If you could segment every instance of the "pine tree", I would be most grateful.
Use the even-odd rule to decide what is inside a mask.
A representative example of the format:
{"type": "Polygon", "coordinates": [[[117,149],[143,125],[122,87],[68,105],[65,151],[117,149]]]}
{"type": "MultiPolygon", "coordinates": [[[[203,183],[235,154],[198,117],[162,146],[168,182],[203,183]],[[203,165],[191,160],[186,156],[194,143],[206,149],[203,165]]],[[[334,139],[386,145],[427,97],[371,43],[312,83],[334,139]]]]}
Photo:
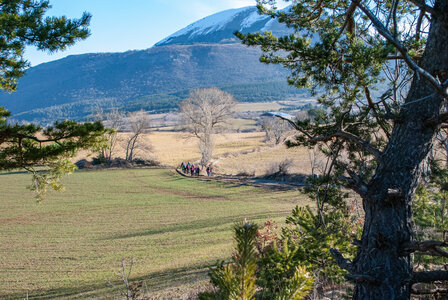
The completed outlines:
{"type": "Polygon", "coordinates": [[[324,153],[331,157],[329,173],[337,183],[353,190],[362,197],[365,219],[361,241],[353,241],[359,248],[353,261],[346,260],[336,248],[332,251],[340,266],[350,272],[346,277],[355,283],[354,299],[410,299],[413,284],[448,279],[448,272],[443,270],[415,271],[412,267],[412,253],[425,248],[428,254],[443,242],[415,241],[412,218],[415,193],[428,162],[428,158],[436,136],[448,120],[446,109],[448,97],[448,0],[435,0],[428,3],[418,0],[403,1],[397,0],[378,1],[316,0],[291,1],[293,6],[285,10],[275,10],[275,0],[258,0],[258,8],[261,13],[268,14],[289,26],[294,33],[288,36],[277,38],[270,33],[237,35],[246,45],[259,46],[264,51],[261,62],[281,64],[290,69],[289,83],[297,87],[307,87],[320,96],[318,101],[327,109],[313,120],[291,123],[299,133],[296,142],[289,145],[319,145],[324,153]],[[427,249],[423,245],[433,245],[427,249]]]}
{"type": "MultiPolygon", "coordinates": [[[[27,125],[9,124],[8,119],[11,115],[4,107],[0,105],[0,171],[24,168],[33,174],[33,180],[32,189],[36,190],[38,198],[42,197],[48,186],[58,189],[62,188],[59,181],[62,175],[71,172],[74,167],[67,158],[73,157],[77,150],[98,147],[103,141],[104,127],[99,123],[87,123],[81,124],[71,121],[58,122],[54,126],[45,129],[35,125],[27,125]],[[48,167],[44,170],[35,170],[36,165],[48,167]]],[[[50,6],[48,1],[18,0],[1,0],[0,5],[0,89],[5,91],[12,92],[16,90],[18,80],[25,72],[29,65],[24,56],[25,46],[34,46],[38,49],[51,52],[64,49],[81,39],[85,39],[89,34],[88,26],[91,17],[87,12],[79,19],[68,19],[64,17],[43,17],[50,6]]]]}

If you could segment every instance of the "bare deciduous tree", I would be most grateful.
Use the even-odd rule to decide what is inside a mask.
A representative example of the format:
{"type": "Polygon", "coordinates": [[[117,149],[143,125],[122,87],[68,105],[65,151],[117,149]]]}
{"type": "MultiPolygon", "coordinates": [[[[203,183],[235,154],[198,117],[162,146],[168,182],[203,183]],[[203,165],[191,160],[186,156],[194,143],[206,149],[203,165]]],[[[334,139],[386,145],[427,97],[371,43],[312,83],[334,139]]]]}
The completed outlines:
{"type": "Polygon", "coordinates": [[[118,131],[122,130],[124,126],[124,120],[125,116],[123,112],[121,112],[117,109],[114,109],[108,113],[105,113],[101,110],[98,111],[97,116],[103,123],[105,127],[111,129],[107,134],[107,147],[103,147],[101,154],[107,163],[111,162],[116,146],[118,142],[118,131]]]}
{"type": "Polygon", "coordinates": [[[189,98],[182,100],[179,106],[182,118],[185,123],[185,128],[194,134],[199,140],[199,146],[202,157],[201,158],[201,164],[204,166],[208,164],[211,160],[214,147],[213,134],[219,126],[225,123],[234,113],[233,109],[236,103],[236,102],[231,94],[224,92],[217,88],[210,88],[206,89],[191,90],[189,98]]]}
{"type": "Polygon", "coordinates": [[[292,126],[287,122],[281,119],[274,117],[268,117],[266,116],[261,118],[261,125],[266,134],[266,142],[272,142],[276,145],[278,145],[286,140],[288,131],[292,130],[292,126]]]}
{"type": "Polygon", "coordinates": [[[127,124],[131,132],[131,133],[126,142],[126,161],[132,161],[135,155],[135,151],[138,146],[138,140],[141,135],[147,132],[151,122],[148,114],[144,110],[134,112],[130,113],[127,120],[127,124]]]}

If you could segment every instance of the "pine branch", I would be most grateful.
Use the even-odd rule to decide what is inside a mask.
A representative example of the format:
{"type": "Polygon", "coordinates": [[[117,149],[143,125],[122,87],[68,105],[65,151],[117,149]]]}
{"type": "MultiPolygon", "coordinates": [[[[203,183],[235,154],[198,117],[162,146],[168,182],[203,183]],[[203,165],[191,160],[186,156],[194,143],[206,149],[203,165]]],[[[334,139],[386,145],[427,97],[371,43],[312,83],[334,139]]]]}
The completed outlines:
{"type": "Polygon", "coordinates": [[[310,140],[314,142],[323,141],[328,141],[333,139],[334,138],[341,138],[348,141],[354,142],[360,146],[371,154],[378,160],[380,160],[382,154],[379,150],[374,147],[367,141],[353,134],[341,130],[331,135],[316,137],[309,136],[310,140]]]}
{"type": "Polygon", "coordinates": [[[410,2],[414,4],[418,7],[423,11],[425,12],[429,12],[431,14],[436,14],[436,12],[433,7],[432,7],[428,5],[423,1],[424,2],[417,0],[409,0],[410,2]]]}
{"type": "Polygon", "coordinates": [[[441,113],[437,116],[429,119],[424,123],[427,125],[432,126],[436,126],[440,124],[445,123],[448,121],[448,112],[444,112],[442,113],[441,113]]]}
{"type": "Polygon", "coordinates": [[[378,113],[372,100],[369,88],[366,86],[364,86],[364,90],[369,107],[373,112],[373,114],[377,122],[385,134],[386,134],[387,138],[390,138],[390,134],[386,127],[385,127],[383,122],[379,117],[378,113]]]}
{"type": "Polygon", "coordinates": [[[336,262],[339,267],[348,271],[351,272],[353,268],[352,264],[350,260],[343,257],[342,253],[337,249],[333,248],[331,248],[330,251],[331,254],[336,261],[336,262]]]}
{"type": "Polygon", "coordinates": [[[351,188],[361,196],[363,197],[367,194],[368,190],[367,184],[363,181],[361,177],[352,170],[346,167],[345,168],[345,169],[350,176],[350,178],[344,177],[342,175],[341,179],[345,180],[348,184],[347,184],[349,188],[351,188]]]}
{"type": "Polygon", "coordinates": [[[425,241],[419,242],[417,241],[409,242],[403,245],[401,250],[404,255],[407,255],[411,253],[415,252],[419,254],[436,256],[447,257],[448,259],[448,252],[440,248],[441,247],[448,247],[448,243],[441,241],[437,241],[427,240],[429,241],[425,241]]]}
{"type": "Polygon", "coordinates": [[[41,139],[37,138],[39,137],[33,136],[17,133],[12,133],[8,135],[8,137],[13,138],[24,139],[28,139],[33,140],[40,143],[59,142],[59,141],[74,137],[76,137],[76,135],[72,134],[65,135],[55,138],[41,139]]]}
{"type": "Polygon", "coordinates": [[[402,54],[404,60],[411,69],[420,74],[435,88],[440,95],[446,98],[448,97],[448,93],[439,81],[438,79],[433,76],[427,71],[422,68],[410,57],[406,48],[401,44],[399,40],[392,35],[392,34],[382,23],[370,10],[367,6],[360,2],[356,2],[358,6],[370,20],[379,33],[381,35],[394,45],[397,50],[402,54]]]}
{"type": "Polygon", "coordinates": [[[331,45],[331,47],[333,47],[346,28],[350,21],[353,21],[353,15],[356,9],[357,5],[356,1],[353,1],[350,5],[348,9],[347,8],[346,17],[344,23],[341,28],[331,45]]]}
{"type": "Polygon", "coordinates": [[[362,274],[348,274],[344,276],[349,280],[356,282],[364,282],[372,284],[378,284],[379,280],[374,277],[370,275],[362,274]]]}
{"type": "Polygon", "coordinates": [[[312,142],[326,142],[331,140],[335,138],[341,138],[348,141],[354,142],[360,146],[374,156],[378,160],[380,160],[382,154],[379,150],[374,147],[367,141],[353,134],[340,130],[331,135],[321,136],[313,136],[309,133],[298,126],[294,121],[290,119],[277,114],[274,115],[274,116],[286,121],[295,129],[303,134],[312,142]]]}
{"type": "Polygon", "coordinates": [[[411,289],[411,294],[420,295],[427,295],[444,294],[448,294],[448,290],[446,289],[437,288],[422,290],[418,290],[414,288],[411,289]]]}

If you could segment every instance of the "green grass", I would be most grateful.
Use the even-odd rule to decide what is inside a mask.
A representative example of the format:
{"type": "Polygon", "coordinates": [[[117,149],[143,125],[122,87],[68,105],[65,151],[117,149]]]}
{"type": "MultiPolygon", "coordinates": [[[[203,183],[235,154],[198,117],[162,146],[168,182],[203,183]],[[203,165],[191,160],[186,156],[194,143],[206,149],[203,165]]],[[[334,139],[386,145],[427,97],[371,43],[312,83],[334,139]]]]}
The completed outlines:
{"type": "Polygon", "coordinates": [[[0,174],[0,299],[24,298],[28,292],[30,298],[109,298],[115,291],[106,283],[120,284],[121,259],[135,258],[131,277],[135,280],[143,280],[151,292],[159,292],[171,287],[187,288],[205,280],[208,267],[220,259],[229,258],[232,246],[232,224],[245,218],[260,224],[268,218],[282,221],[295,205],[305,204],[304,196],[298,191],[281,191],[181,177],[169,169],[138,169],[77,172],[65,179],[66,193],[51,193],[43,203],[36,203],[31,192],[25,188],[31,178],[26,174],[0,174]]]}

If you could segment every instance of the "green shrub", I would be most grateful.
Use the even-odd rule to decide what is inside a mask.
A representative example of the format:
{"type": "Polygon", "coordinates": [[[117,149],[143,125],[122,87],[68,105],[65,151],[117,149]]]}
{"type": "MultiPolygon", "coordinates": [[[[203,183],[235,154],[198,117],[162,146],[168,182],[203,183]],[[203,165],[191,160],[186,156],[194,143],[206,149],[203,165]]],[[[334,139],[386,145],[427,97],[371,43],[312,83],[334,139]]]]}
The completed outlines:
{"type": "MultiPolygon", "coordinates": [[[[416,238],[417,241],[431,240],[442,241],[447,241],[448,223],[448,169],[440,167],[437,163],[432,163],[430,176],[428,177],[429,183],[424,186],[420,186],[417,191],[413,207],[413,218],[415,226],[416,238]]],[[[414,263],[416,266],[421,265],[426,268],[436,265],[446,265],[448,261],[447,257],[427,255],[416,253],[414,256],[414,263]]]]}
{"type": "Polygon", "coordinates": [[[211,270],[209,274],[211,283],[218,289],[215,293],[203,293],[199,295],[199,299],[239,299],[243,300],[256,299],[303,299],[313,287],[313,281],[304,268],[296,265],[294,267],[288,259],[289,255],[286,248],[280,248],[268,246],[270,250],[266,251],[262,249],[257,250],[257,246],[260,242],[260,236],[257,225],[246,222],[244,225],[235,225],[234,229],[235,233],[236,248],[230,263],[218,262],[217,266],[211,270]],[[273,284],[273,278],[270,274],[273,270],[270,261],[276,261],[275,280],[273,284]],[[258,287],[259,291],[256,293],[258,287]]]}
{"type": "Polygon", "coordinates": [[[265,247],[258,261],[257,285],[261,288],[262,292],[259,298],[264,299],[303,299],[313,288],[313,280],[307,272],[305,267],[297,265],[296,256],[298,248],[293,249],[289,249],[289,241],[286,239],[282,241],[281,246],[277,246],[277,241],[274,240],[272,246],[265,247]]]}

